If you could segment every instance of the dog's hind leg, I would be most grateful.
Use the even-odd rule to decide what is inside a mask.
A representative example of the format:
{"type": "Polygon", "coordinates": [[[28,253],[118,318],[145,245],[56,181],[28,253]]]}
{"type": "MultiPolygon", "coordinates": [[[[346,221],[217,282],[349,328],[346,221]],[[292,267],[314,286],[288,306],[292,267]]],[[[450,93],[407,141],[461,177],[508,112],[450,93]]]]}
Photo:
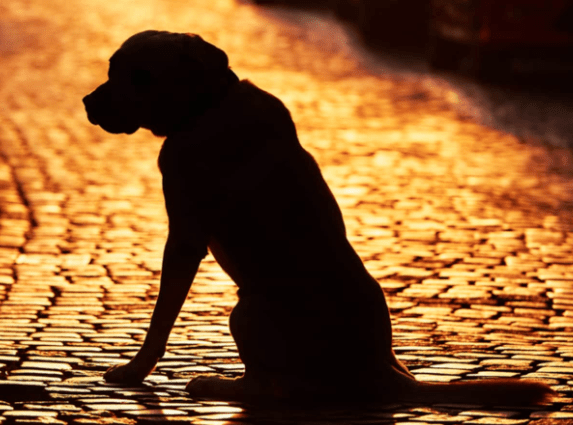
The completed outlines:
{"type": "Polygon", "coordinates": [[[262,371],[266,374],[281,374],[292,368],[292,362],[295,360],[290,353],[298,343],[285,334],[285,328],[292,328],[296,326],[286,309],[274,304],[264,295],[250,295],[242,298],[232,311],[230,318],[230,329],[237,346],[241,359],[245,365],[247,375],[259,375],[262,371]]]}
{"type": "Polygon", "coordinates": [[[242,298],[233,310],[230,319],[231,332],[236,343],[241,359],[245,365],[245,375],[237,379],[229,379],[218,376],[200,376],[190,381],[186,389],[192,397],[234,400],[273,399],[289,398],[294,386],[311,389],[313,385],[296,375],[304,375],[305,365],[299,352],[308,346],[303,332],[295,336],[297,326],[289,309],[272,303],[267,297],[260,295],[249,295],[242,298]]]}

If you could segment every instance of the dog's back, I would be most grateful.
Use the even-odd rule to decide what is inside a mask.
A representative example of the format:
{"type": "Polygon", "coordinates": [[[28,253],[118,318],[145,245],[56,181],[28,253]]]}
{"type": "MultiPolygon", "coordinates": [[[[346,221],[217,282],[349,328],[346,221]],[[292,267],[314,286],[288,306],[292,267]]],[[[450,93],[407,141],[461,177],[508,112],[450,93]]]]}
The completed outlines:
{"type": "MultiPolygon", "coordinates": [[[[194,131],[185,136],[193,140],[203,140],[202,128],[209,129],[208,142],[198,150],[205,156],[193,156],[193,162],[207,170],[203,180],[208,188],[211,210],[203,215],[212,231],[208,245],[218,261],[238,285],[240,297],[262,296],[275,306],[265,310],[263,319],[270,324],[269,329],[261,332],[265,342],[251,343],[259,351],[268,350],[268,357],[279,357],[272,347],[273,333],[279,330],[289,349],[289,359],[279,366],[283,372],[302,379],[309,371],[347,397],[369,395],[384,400],[430,402],[446,401],[472,403],[496,403],[525,404],[542,402],[554,393],[541,383],[505,380],[470,382],[451,384],[428,384],[418,382],[403,372],[392,351],[392,337],[388,309],[380,286],[368,273],[347,239],[341,212],[313,157],[300,146],[290,114],[281,101],[244,80],[231,92],[229,97],[212,116],[208,114],[199,121],[194,131]],[[354,369],[340,368],[341,364],[352,364],[354,369]]],[[[234,335],[236,339],[260,339],[251,329],[251,334],[234,335]]],[[[248,356],[242,353],[243,360],[249,369],[248,356]]]]}
{"type": "Polygon", "coordinates": [[[228,272],[238,284],[255,285],[260,277],[265,277],[264,288],[250,288],[268,291],[273,282],[268,279],[273,275],[277,286],[282,281],[291,286],[305,278],[331,286],[335,284],[333,278],[341,282],[366,271],[347,240],[342,214],[315,161],[300,145],[290,113],[280,100],[246,81],[241,81],[229,94],[228,98],[194,122],[192,128],[166,140],[159,159],[164,178],[174,170],[180,170],[177,177],[186,182],[188,197],[204,197],[193,203],[201,210],[205,226],[210,227],[211,245],[225,252],[226,263],[232,262],[237,270],[228,272]]]}

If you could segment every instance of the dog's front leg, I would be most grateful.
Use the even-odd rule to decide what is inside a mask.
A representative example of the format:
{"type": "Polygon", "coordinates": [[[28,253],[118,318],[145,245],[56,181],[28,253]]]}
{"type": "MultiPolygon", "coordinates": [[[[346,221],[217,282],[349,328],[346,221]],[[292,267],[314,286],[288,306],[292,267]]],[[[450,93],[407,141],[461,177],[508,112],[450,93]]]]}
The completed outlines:
{"type": "Polygon", "coordinates": [[[125,365],[117,365],[110,368],[104,375],[106,381],[115,383],[132,384],[141,382],[155,367],[158,361],[164,354],[170,332],[183,305],[202,258],[195,250],[190,250],[172,238],[168,238],[165,249],[162,268],[162,274],[160,284],[160,289],[152,317],[149,329],[142,347],[133,359],[125,365]]]}

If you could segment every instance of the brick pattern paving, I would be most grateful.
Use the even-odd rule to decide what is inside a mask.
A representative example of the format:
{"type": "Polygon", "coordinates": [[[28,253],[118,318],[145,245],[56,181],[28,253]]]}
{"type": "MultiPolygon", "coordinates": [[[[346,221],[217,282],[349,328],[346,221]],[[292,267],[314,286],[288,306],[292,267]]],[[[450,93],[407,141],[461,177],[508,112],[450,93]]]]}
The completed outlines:
{"type": "Polygon", "coordinates": [[[0,7],[0,308],[0,423],[109,424],[182,422],[187,423],[373,423],[556,424],[573,423],[573,232],[571,158],[568,151],[522,144],[515,138],[460,117],[451,93],[405,75],[373,75],[361,68],[352,51],[344,47],[340,28],[326,27],[325,21],[307,22],[297,14],[277,15],[229,0],[198,1],[97,1],[55,0],[50,2],[15,0],[0,7]],[[168,353],[142,387],[128,388],[104,383],[101,376],[106,367],[130,359],[142,341],[157,291],[166,223],[156,159],[161,142],[143,131],[129,137],[107,135],[87,122],[80,99],[104,79],[107,57],[131,34],[149,27],[196,32],[228,51],[234,70],[285,100],[298,125],[301,141],[317,158],[344,212],[351,241],[387,294],[394,321],[396,351],[421,381],[449,381],[468,378],[523,377],[543,379],[562,394],[550,407],[517,409],[479,406],[369,406],[320,409],[251,408],[230,403],[200,402],[186,397],[183,388],[188,379],[201,372],[238,376],[243,371],[226,322],[236,298],[234,286],[210,257],[205,260],[169,342],[168,353]]]}

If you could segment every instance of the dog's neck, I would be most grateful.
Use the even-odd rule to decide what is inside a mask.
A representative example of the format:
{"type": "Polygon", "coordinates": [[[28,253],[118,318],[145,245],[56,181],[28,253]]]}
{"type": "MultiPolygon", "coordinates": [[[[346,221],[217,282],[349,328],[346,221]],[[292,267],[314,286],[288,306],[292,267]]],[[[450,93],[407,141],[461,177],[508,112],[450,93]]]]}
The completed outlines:
{"type": "Polygon", "coordinates": [[[226,97],[231,87],[238,83],[239,79],[237,75],[229,68],[227,68],[225,73],[221,76],[215,77],[215,82],[212,87],[214,88],[211,98],[212,103],[217,104],[225,97],[226,97]]]}
{"type": "Polygon", "coordinates": [[[229,68],[228,70],[227,68],[227,74],[229,86],[239,82],[240,81],[237,75],[229,68]]]}
{"type": "Polygon", "coordinates": [[[233,86],[235,86],[240,81],[237,75],[229,68],[228,68],[222,76],[218,76],[208,82],[207,86],[209,89],[204,93],[199,94],[199,99],[194,99],[194,103],[190,105],[188,113],[182,120],[176,131],[181,131],[193,127],[198,119],[209,110],[216,107],[227,97],[233,86]]]}

